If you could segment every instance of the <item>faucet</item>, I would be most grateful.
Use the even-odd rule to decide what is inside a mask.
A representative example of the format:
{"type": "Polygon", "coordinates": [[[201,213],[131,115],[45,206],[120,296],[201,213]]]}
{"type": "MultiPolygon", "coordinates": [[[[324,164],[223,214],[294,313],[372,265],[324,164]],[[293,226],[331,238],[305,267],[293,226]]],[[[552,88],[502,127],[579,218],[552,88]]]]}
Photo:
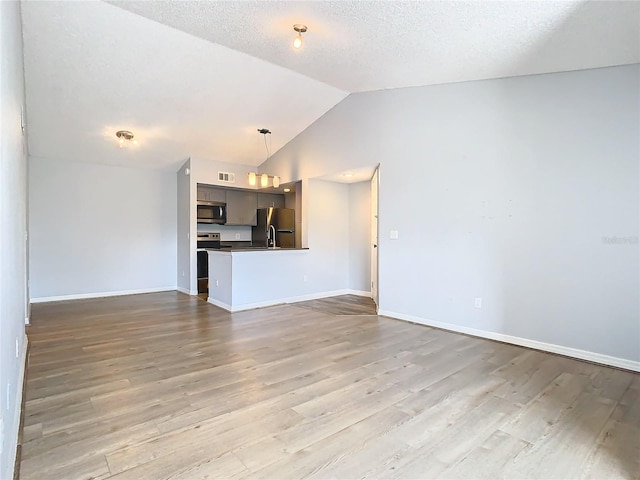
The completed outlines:
{"type": "Polygon", "coordinates": [[[274,226],[270,224],[269,229],[269,231],[267,239],[267,247],[276,247],[276,231],[274,226]]]}

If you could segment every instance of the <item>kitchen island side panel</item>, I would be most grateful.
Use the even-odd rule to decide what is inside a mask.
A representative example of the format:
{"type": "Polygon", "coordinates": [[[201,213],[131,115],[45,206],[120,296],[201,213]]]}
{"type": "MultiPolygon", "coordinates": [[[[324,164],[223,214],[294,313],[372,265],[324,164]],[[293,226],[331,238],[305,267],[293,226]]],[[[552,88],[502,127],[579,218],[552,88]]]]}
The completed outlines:
{"type": "Polygon", "coordinates": [[[237,307],[271,302],[275,303],[308,294],[308,283],[304,281],[304,272],[308,270],[309,250],[291,250],[281,249],[281,250],[261,252],[243,252],[233,253],[233,306],[237,307]]]}
{"type": "Polygon", "coordinates": [[[210,251],[209,256],[209,299],[212,300],[220,306],[224,308],[225,305],[230,307],[232,304],[232,256],[230,252],[210,251]]]}

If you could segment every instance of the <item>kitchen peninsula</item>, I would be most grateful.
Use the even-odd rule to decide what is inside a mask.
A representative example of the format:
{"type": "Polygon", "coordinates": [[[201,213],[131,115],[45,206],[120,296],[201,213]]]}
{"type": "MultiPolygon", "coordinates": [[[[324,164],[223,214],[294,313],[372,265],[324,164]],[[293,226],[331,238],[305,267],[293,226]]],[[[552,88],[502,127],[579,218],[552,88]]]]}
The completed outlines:
{"type": "Polygon", "coordinates": [[[306,276],[304,272],[308,271],[308,248],[232,248],[228,249],[208,250],[209,292],[208,302],[231,312],[245,310],[304,299],[306,276]]]}

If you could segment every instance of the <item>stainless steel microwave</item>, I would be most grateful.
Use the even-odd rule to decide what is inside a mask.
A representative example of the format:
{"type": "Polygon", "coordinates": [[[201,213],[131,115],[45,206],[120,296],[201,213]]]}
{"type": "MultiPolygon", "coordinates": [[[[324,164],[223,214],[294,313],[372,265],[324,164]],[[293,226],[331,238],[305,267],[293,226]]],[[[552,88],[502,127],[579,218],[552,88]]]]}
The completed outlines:
{"type": "Polygon", "coordinates": [[[216,224],[226,224],[226,203],[207,201],[197,201],[197,223],[216,224]]]}

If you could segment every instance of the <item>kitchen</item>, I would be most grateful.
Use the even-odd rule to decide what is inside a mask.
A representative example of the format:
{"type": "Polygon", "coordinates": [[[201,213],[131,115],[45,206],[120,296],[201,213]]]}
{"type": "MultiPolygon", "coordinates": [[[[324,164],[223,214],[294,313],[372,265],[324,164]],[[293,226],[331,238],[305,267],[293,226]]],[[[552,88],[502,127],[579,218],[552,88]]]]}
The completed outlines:
{"type": "Polygon", "coordinates": [[[296,217],[294,208],[296,203],[296,190],[295,185],[279,187],[275,186],[265,191],[256,192],[256,190],[218,187],[204,184],[197,184],[196,218],[197,224],[197,262],[198,294],[212,303],[230,311],[238,310],[232,299],[245,290],[238,286],[247,282],[237,273],[247,254],[250,254],[249,262],[255,266],[264,261],[258,253],[283,251],[306,250],[300,247],[300,237],[296,235],[296,217]],[[231,271],[236,272],[232,278],[231,271]]]}
{"type": "Polygon", "coordinates": [[[210,268],[219,276],[210,278],[211,290],[210,299],[219,302],[221,307],[234,311],[281,303],[345,294],[370,295],[370,214],[371,185],[369,179],[375,167],[362,171],[354,169],[352,177],[340,176],[282,183],[276,191],[270,182],[267,188],[250,185],[248,174],[255,166],[218,162],[192,157],[184,163],[177,173],[177,251],[178,291],[192,295],[198,295],[197,254],[197,235],[219,233],[221,245],[240,247],[251,246],[253,222],[243,225],[232,219],[241,216],[234,199],[242,195],[246,202],[252,193],[252,217],[257,214],[258,207],[282,206],[295,210],[295,247],[309,249],[301,250],[282,248],[278,249],[219,251],[216,258],[221,265],[210,268]],[[198,186],[201,200],[222,201],[221,192],[211,192],[207,198],[202,188],[223,189],[227,220],[225,224],[197,224],[198,186]],[[233,183],[220,180],[220,172],[229,173],[233,183]],[[285,193],[284,187],[292,190],[285,193]]]}
{"type": "MultiPolygon", "coordinates": [[[[228,252],[228,268],[234,267],[233,278],[218,278],[219,286],[216,290],[222,295],[227,287],[231,289],[234,297],[230,308],[229,297],[217,299],[227,308],[234,311],[268,305],[345,294],[370,295],[370,209],[371,187],[369,180],[375,167],[362,171],[355,169],[353,177],[318,178],[282,183],[276,193],[272,188],[272,181],[267,188],[250,185],[248,172],[255,171],[255,166],[190,157],[176,173],[177,219],[177,254],[178,290],[189,295],[198,295],[197,262],[197,237],[199,233],[220,233],[221,244],[251,245],[252,239],[252,225],[230,225],[229,218],[235,217],[234,206],[227,201],[240,193],[254,193],[253,215],[257,212],[259,194],[277,194],[284,197],[284,207],[295,209],[295,245],[309,250],[278,249],[269,251],[228,252]],[[197,223],[198,185],[226,189],[225,193],[236,192],[225,198],[227,219],[226,225],[205,225],[197,223]],[[220,180],[220,173],[226,173],[233,182],[220,180]],[[290,188],[291,192],[285,193],[283,188],[290,188]]],[[[284,170],[267,173],[285,175],[284,170]]]]}

